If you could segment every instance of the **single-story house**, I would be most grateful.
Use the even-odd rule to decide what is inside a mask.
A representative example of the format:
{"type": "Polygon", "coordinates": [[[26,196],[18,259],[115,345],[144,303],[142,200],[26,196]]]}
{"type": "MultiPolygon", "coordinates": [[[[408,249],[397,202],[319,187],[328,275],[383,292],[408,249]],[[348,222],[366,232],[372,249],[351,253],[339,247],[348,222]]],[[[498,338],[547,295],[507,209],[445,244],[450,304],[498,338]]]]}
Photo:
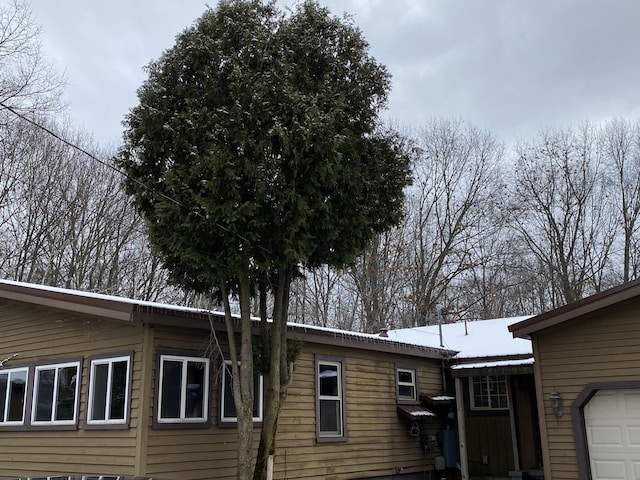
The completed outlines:
{"type": "Polygon", "coordinates": [[[543,450],[545,478],[556,480],[640,479],[640,280],[636,280],[571,303],[515,324],[508,327],[515,337],[531,338],[535,360],[534,366],[543,450]]]}
{"type": "Polygon", "coordinates": [[[492,320],[464,321],[389,331],[389,337],[399,341],[409,341],[427,346],[445,348],[459,352],[453,358],[442,360],[447,364],[444,390],[450,392],[455,398],[455,425],[457,432],[460,470],[462,479],[491,477],[527,476],[533,478],[542,476],[542,460],[533,369],[534,362],[531,343],[528,339],[513,338],[508,329],[509,325],[524,320],[529,317],[513,317],[492,320]]]}
{"type": "MultiPolygon", "coordinates": [[[[11,281],[0,281],[0,432],[0,477],[72,473],[138,475],[190,480],[236,478],[236,451],[235,406],[229,391],[231,379],[225,364],[226,333],[220,313],[11,281]],[[211,324],[222,347],[216,356],[209,353],[211,324]]],[[[449,349],[414,343],[377,335],[289,324],[288,337],[303,342],[286,404],[280,418],[274,472],[274,479],[360,479],[423,478],[435,469],[442,470],[450,453],[441,431],[448,418],[448,397],[443,396],[446,376],[442,365],[455,353],[449,349]]],[[[258,393],[255,408],[255,429],[259,430],[263,404],[258,393]]],[[[256,378],[256,391],[261,392],[261,378],[256,378]]]]}

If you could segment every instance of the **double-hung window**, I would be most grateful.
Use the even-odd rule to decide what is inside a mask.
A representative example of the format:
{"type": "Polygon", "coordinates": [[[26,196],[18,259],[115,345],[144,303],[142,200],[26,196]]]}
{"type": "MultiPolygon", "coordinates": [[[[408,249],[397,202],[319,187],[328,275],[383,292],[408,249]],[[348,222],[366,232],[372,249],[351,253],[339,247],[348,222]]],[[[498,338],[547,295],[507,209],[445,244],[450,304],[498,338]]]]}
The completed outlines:
{"type": "Polygon", "coordinates": [[[80,361],[40,366],[35,366],[33,398],[31,416],[31,425],[75,425],[77,421],[79,391],[80,383],[80,361]]]}
{"type": "Polygon", "coordinates": [[[26,389],[28,374],[28,368],[13,368],[0,370],[0,426],[19,425],[23,425],[25,417],[25,409],[26,389]]]}
{"type": "Polygon", "coordinates": [[[172,355],[160,355],[159,368],[159,393],[156,421],[160,423],[205,423],[208,419],[209,375],[209,358],[172,355]]]}
{"type": "MultiPolygon", "coordinates": [[[[223,423],[233,423],[237,422],[237,412],[233,395],[233,378],[231,368],[231,362],[227,360],[223,363],[222,370],[221,392],[220,394],[221,402],[220,413],[221,411],[220,421],[223,423]]],[[[254,422],[262,422],[263,418],[263,376],[254,372],[254,388],[253,419],[254,422]]]]}
{"type": "Polygon", "coordinates": [[[319,356],[316,359],[316,417],[317,439],[323,441],[338,440],[342,440],[346,437],[345,430],[344,385],[343,360],[319,356]]]}
{"type": "Polygon", "coordinates": [[[470,378],[471,408],[476,410],[508,409],[509,405],[508,399],[507,382],[506,376],[501,375],[497,376],[478,376],[470,378]]]}
{"type": "Polygon", "coordinates": [[[91,359],[87,412],[87,425],[124,425],[128,424],[130,396],[131,355],[106,358],[91,359]]]}
{"type": "Polygon", "coordinates": [[[416,370],[412,368],[408,368],[396,367],[397,393],[397,398],[398,402],[411,403],[418,401],[417,392],[416,370]]]}

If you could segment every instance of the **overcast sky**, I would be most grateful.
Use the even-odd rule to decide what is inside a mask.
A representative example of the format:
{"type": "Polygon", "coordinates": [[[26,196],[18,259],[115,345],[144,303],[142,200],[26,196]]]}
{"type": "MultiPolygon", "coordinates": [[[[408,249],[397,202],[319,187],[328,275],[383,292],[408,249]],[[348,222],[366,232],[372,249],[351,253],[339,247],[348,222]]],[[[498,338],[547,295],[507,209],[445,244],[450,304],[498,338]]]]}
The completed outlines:
{"type": "MultiPolygon", "coordinates": [[[[460,118],[482,128],[491,129],[506,142],[533,135],[541,128],[577,124],[584,120],[601,121],[615,116],[640,119],[640,0],[321,0],[334,14],[351,13],[371,47],[371,54],[388,68],[393,78],[389,107],[382,117],[398,125],[419,127],[433,117],[460,118]]],[[[65,73],[69,84],[66,93],[72,122],[106,144],[117,144],[121,138],[123,116],[137,103],[136,90],[146,78],[142,67],[172,46],[176,35],[193,23],[214,0],[29,0],[35,21],[43,27],[42,40],[46,55],[65,73]]]]}

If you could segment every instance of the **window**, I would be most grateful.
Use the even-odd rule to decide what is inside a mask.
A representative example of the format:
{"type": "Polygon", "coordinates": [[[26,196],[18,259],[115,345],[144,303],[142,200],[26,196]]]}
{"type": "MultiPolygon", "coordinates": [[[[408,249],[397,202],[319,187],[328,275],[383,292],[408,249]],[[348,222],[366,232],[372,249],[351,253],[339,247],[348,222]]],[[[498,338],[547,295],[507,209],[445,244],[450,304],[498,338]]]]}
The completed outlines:
{"type": "MultiPolygon", "coordinates": [[[[234,398],[233,397],[233,380],[230,361],[225,361],[223,365],[222,372],[221,392],[220,396],[221,400],[221,405],[220,410],[221,414],[220,421],[224,423],[227,422],[237,422],[237,416],[234,398]]],[[[263,416],[263,376],[258,374],[254,374],[254,391],[253,422],[262,422],[263,416]]]]}
{"type": "Polygon", "coordinates": [[[397,400],[400,402],[417,402],[417,391],[416,370],[411,368],[404,368],[396,367],[397,393],[397,400]]]}
{"type": "Polygon", "coordinates": [[[321,440],[340,440],[345,438],[344,386],[343,369],[343,362],[338,359],[333,359],[318,357],[316,360],[316,373],[317,377],[316,386],[317,397],[316,402],[316,419],[317,437],[321,440]]]}
{"type": "Polygon", "coordinates": [[[25,406],[25,400],[28,372],[27,368],[0,369],[0,426],[9,425],[22,425],[24,422],[25,406]]]}
{"type": "Polygon", "coordinates": [[[87,425],[124,425],[128,422],[131,355],[97,359],[91,360],[87,413],[87,425]]]}
{"type": "Polygon", "coordinates": [[[476,377],[472,377],[470,384],[472,405],[472,409],[480,410],[483,409],[508,409],[509,405],[508,402],[507,381],[505,376],[480,376],[476,377]]]}
{"type": "Polygon", "coordinates": [[[209,366],[209,359],[205,358],[168,355],[161,355],[160,360],[158,405],[156,418],[159,423],[180,423],[189,422],[193,423],[206,422],[208,418],[209,366]]]}
{"type": "Polygon", "coordinates": [[[80,362],[65,363],[35,367],[33,400],[31,416],[31,425],[72,425],[76,423],[77,417],[80,377],[80,362]]]}

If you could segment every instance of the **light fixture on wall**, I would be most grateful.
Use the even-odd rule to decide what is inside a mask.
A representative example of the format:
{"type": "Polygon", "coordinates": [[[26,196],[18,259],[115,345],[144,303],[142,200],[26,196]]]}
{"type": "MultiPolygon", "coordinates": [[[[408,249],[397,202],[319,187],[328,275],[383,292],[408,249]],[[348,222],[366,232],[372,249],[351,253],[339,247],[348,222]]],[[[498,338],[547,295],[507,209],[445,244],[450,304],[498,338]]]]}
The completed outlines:
{"type": "Polygon", "coordinates": [[[554,389],[549,395],[549,399],[551,406],[557,418],[563,416],[562,399],[559,393],[554,389]]]}

